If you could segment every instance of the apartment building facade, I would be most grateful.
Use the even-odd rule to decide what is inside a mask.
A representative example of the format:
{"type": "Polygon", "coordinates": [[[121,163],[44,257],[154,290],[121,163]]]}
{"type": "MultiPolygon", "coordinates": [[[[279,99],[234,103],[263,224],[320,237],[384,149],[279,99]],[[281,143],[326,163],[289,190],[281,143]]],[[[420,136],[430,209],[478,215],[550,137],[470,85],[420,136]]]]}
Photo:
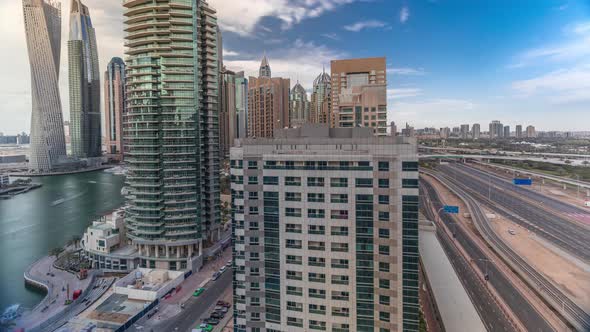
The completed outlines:
{"type": "Polygon", "coordinates": [[[387,134],[387,90],[386,57],[373,58],[338,60],[331,61],[331,76],[332,110],[334,114],[336,127],[368,127],[374,129],[375,133],[382,136],[387,134]]]}
{"type": "Polygon", "coordinates": [[[274,139],[243,139],[231,151],[234,258],[234,307],[235,331],[312,331],[316,330],[340,332],[367,331],[418,331],[418,162],[415,138],[385,136],[377,137],[370,128],[331,128],[315,126],[278,130],[274,139]]]}

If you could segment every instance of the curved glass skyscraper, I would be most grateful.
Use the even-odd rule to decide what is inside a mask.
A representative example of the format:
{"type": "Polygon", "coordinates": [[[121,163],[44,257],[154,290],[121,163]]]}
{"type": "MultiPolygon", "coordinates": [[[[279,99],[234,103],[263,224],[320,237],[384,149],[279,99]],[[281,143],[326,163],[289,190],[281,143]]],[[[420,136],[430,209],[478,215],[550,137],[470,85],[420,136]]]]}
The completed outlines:
{"type": "Polygon", "coordinates": [[[70,25],[68,48],[69,80],[70,114],[70,131],[72,155],[80,158],[101,156],[101,125],[100,102],[100,84],[98,55],[95,31],[92,25],[88,8],[79,0],[71,0],[70,25]]]}
{"type": "Polygon", "coordinates": [[[25,28],[31,73],[32,95],[31,144],[29,163],[30,170],[34,172],[49,172],[59,163],[60,159],[66,157],[66,151],[62,111],[58,85],[60,57],[61,25],[61,10],[59,2],[50,2],[42,0],[23,0],[23,5],[25,28]]]}
{"type": "Polygon", "coordinates": [[[219,125],[218,102],[219,74],[216,12],[203,0],[125,0],[126,53],[127,57],[126,96],[127,107],[124,122],[125,157],[130,169],[127,179],[129,206],[126,211],[127,234],[139,252],[141,266],[175,270],[196,269],[201,263],[202,243],[217,239],[220,220],[219,155],[219,125]]]}

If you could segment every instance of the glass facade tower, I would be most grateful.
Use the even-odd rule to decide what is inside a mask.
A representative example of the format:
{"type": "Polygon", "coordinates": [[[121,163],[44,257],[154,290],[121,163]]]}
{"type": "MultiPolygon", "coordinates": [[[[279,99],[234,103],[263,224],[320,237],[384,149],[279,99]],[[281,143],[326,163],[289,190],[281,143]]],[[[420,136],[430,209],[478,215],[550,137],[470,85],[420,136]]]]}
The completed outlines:
{"type": "Polygon", "coordinates": [[[125,5],[126,56],[127,71],[126,80],[126,113],[124,117],[124,136],[129,174],[127,181],[129,205],[125,215],[129,238],[139,251],[141,266],[175,270],[196,269],[201,265],[202,245],[218,238],[220,220],[218,84],[219,79],[216,13],[204,0],[126,0],[125,5]]]}

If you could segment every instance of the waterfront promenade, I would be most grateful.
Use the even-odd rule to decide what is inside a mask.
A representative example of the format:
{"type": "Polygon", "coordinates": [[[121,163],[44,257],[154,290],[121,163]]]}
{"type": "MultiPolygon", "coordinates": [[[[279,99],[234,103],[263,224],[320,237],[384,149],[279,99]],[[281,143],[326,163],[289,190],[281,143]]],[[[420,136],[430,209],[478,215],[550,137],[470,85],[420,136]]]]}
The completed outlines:
{"type": "Polygon", "coordinates": [[[32,287],[41,288],[47,291],[46,297],[36,306],[31,311],[25,312],[21,318],[16,322],[18,327],[28,330],[37,325],[61,312],[67,307],[65,303],[67,295],[67,284],[70,290],[69,297],[71,301],[73,292],[78,289],[87,290],[92,278],[90,276],[84,280],[80,280],[73,274],[55,268],[53,265],[56,260],[54,256],[46,256],[32,264],[24,273],[25,283],[32,287]]]}

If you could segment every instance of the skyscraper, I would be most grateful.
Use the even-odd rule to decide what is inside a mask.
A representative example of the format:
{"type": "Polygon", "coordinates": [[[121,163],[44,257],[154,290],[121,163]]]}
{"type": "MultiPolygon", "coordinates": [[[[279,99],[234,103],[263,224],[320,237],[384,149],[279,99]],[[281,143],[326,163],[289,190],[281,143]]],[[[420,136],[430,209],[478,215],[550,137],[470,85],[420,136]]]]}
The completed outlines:
{"type": "Polygon", "coordinates": [[[236,138],[247,138],[248,118],[248,80],[246,79],[243,71],[236,73],[235,78],[235,92],[236,114],[236,138]]]}
{"type": "Polygon", "coordinates": [[[503,130],[504,126],[503,125],[500,121],[496,120],[495,120],[490,123],[489,128],[489,133],[490,139],[501,138],[502,138],[504,134],[503,130]]]}
{"type": "Polygon", "coordinates": [[[291,90],[290,101],[290,125],[293,127],[299,127],[306,123],[310,123],[310,103],[308,99],[307,92],[298,81],[291,90]]]}
{"type": "Polygon", "coordinates": [[[506,138],[510,138],[511,135],[510,126],[506,125],[508,126],[504,126],[503,131],[503,137],[506,138]]]}
{"type": "Polygon", "coordinates": [[[70,26],[68,46],[69,89],[70,107],[70,130],[72,155],[79,158],[94,157],[100,156],[102,148],[101,141],[100,85],[98,55],[95,31],[92,25],[88,8],[79,0],[72,0],[70,11],[70,26]]]}
{"type": "Polygon", "coordinates": [[[310,108],[310,122],[315,123],[323,123],[332,127],[334,126],[331,105],[331,76],[324,71],[313,81],[313,90],[311,95],[310,108]]]}
{"type": "Polygon", "coordinates": [[[473,124],[472,127],[472,138],[475,140],[479,139],[481,135],[481,128],[480,124],[473,124]]]}
{"type": "Polygon", "coordinates": [[[379,135],[386,135],[387,129],[386,59],[384,57],[374,58],[339,60],[331,61],[332,95],[332,109],[334,114],[336,127],[370,127],[379,135]]]}
{"type": "Polygon", "coordinates": [[[460,130],[461,138],[464,139],[468,139],[469,137],[469,126],[468,124],[464,124],[459,128],[461,128],[460,130]]]}
{"type": "Polygon", "coordinates": [[[416,139],[404,137],[376,137],[370,128],[334,128],[304,126],[300,128],[277,130],[274,139],[245,139],[239,147],[231,148],[232,204],[235,215],[233,224],[234,248],[234,331],[418,331],[419,308],[418,297],[418,161],[416,139]]]}
{"type": "Polygon", "coordinates": [[[248,137],[268,138],[272,137],[275,129],[290,127],[289,107],[290,80],[281,78],[269,77],[270,73],[270,68],[268,65],[268,61],[265,56],[261,64],[260,72],[261,76],[257,78],[253,77],[248,78],[248,137]]]}
{"type": "Polygon", "coordinates": [[[59,2],[40,0],[23,0],[24,23],[30,63],[32,99],[31,134],[31,144],[29,160],[29,169],[34,172],[48,172],[55,168],[66,155],[66,150],[61,103],[58,84],[59,74],[61,33],[61,8],[59,2]]]}
{"type": "Polygon", "coordinates": [[[516,138],[523,138],[523,136],[522,125],[516,125],[516,129],[514,130],[516,130],[515,135],[516,133],[516,138]]]}
{"type": "Polygon", "coordinates": [[[531,125],[528,125],[526,129],[526,137],[529,138],[535,138],[537,136],[536,133],[535,127],[531,125]]]}
{"type": "Polygon", "coordinates": [[[229,156],[229,150],[233,143],[236,136],[236,125],[237,121],[236,114],[236,91],[235,72],[222,68],[220,79],[221,87],[221,98],[219,119],[220,125],[220,147],[221,155],[224,159],[229,156]]]}
{"type": "Polygon", "coordinates": [[[125,62],[120,58],[114,56],[109,63],[106,71],[104,75],[104,89],[105,97],[104,108],[106,136],[106,143],[105,141],[107,155],[114,159],[119,161],[123,159],[123,132],[122,134],[123,117],[126,108],[125,99],[125,62]]]}
{"type": "Polygon", "coordinates": [[[220,220],[218,90],[219,75],[217,55],[217,28],[216,12],[204,0],[180,1],[157,1],[157,10],[153,10],[155,3],[142,1],[124,1],[126,21],[125,20],[127,65],[127,108],[124,124],[124,136],[126,143],[126,160],[129,166],[127,179],[129,198],[125,219],[128,237],[139,251],[140,266],[177,270],[194,269],[200,267],[203,244],[218,237],[220,220]]]}
{"type": "Polygon", "coordinates": [[[259,77],[262,77],[271,78],[271,70],[267,56],[266,57],[266,53],[263,57],[259,70],[259,77]]]}

